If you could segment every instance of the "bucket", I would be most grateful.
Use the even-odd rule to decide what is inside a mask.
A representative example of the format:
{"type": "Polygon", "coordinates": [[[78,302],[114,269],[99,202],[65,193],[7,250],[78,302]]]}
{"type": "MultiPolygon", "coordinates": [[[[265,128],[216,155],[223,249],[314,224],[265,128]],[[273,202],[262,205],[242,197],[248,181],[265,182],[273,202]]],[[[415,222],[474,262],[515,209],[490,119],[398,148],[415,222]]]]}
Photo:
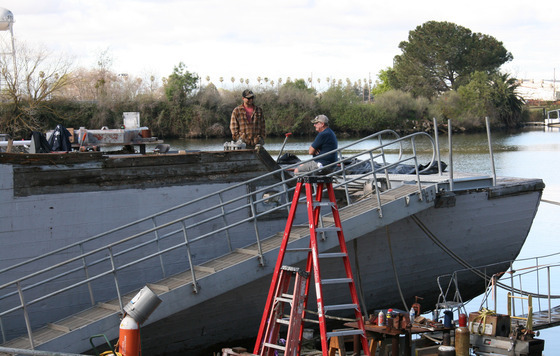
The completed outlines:
{"type": "Polygon", "coordinates": [[[141,130],[141,137],[144,138],[151,138],[152,136],[152,134],[150,129],[145,129],[141,130]]]}
{"type": "Polygon", "coordinates": [[[124,308],[124,311],[129,315],[139,324],[141,324],[146,321],[153,311],[158,307],[162,300],[149,288],[145,285],[140,291],[124,308]]]}
{"type": "Polygon", "coordinates": [[[453,346],[439,346],[438,349],[438,356],[456,356],[455,349],[453,346]]]}

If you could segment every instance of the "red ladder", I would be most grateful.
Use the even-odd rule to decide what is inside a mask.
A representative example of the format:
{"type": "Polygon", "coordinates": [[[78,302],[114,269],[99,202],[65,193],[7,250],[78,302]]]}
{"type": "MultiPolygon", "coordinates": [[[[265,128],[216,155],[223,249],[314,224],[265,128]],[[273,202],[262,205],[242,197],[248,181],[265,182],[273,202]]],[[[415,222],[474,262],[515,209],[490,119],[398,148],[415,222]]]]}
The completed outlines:
{"type": "Polygon", "coordinates": [[[303,331],[303,322],[307,305],[310,283],[310,279],[306,276],[312,274],[315,282],[315,293],[317,297],[317,312],[320,331],[322,352],[323,356],[328,356],[328,338],[349,335],[359,335],[365,355],[370,356],[364,323],[353,277],[350,262],[342,229],[331,177],[315,176],[306,176],[298,178],[288,218],[273,275],[254,350],[254,354],[262,356],[272,356],[277,349],[282,350],[286,356],[299,356],[303,331]],[[306,267],[304,273],[299,273],[297,268],[282,266],[301,193],[304,186],[306,193],[310,238],[306,267]],[[354,310],[355,320],[358,325],[358,329],[327,332],[326,321],[326,313],[335,310],[350,310],[354,310]],[[351,303],[347,304],[325,305],[323,295],[323,287],[327,284],[346,284],[350,291],[351,303]],[[321,277],[319,260],[326,258],[341,258],[345,269],[345,277],[326,279],[321,277]],[[317,233],[337,231],[340,252],[318,253],[317,233]],[[335,227],[319,227],[320,208],[330,206],[335,223],[335,227]],[[287,291],[290,281],[288,270],[293,274],[297,272],[294,288],[294,293],[284,300],[282,294],[287,291]],[[285,346],[278,345],[280,325],[285,323],[289,326],[285,346]],[[283,319],[279,312],[279,307],[288,301],[292,307],[289,319],[283,319]],[[329,202],[322,202],[324,186],[329,196],[329,202]],[[313,198],[313,184],[317,184],[315,200],[313,198]],[[303,290],[297,291],[298,286],[303,290]]]}

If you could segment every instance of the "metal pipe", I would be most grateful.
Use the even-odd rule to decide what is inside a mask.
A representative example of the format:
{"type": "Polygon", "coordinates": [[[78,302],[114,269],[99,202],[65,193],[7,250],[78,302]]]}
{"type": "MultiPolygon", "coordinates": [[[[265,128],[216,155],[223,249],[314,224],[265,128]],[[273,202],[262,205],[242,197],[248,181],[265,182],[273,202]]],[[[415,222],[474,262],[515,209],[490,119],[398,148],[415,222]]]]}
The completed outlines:
{"type": "Polygon", "coordinates": [[[419,200],[422,201],[423,199],[422,192],[422,188],[419,170],[419,166],[418,164],[416,147],[415,138],[412,138],[411,143],[412,141],[413,155],[414,159],[414,163],[416,174],[417,181],[418,193],[419,200]]]}
{"type": "Polygon", "coordinates": [[[551,313],[552,309],[551,304],[551,293],[550,276],[550,266],[547,267],[548,279],[548,320],[550,324],[552,322],[551,313]]]}
{"type": "Polygon", "coordinates": [[[108,249],[110,257],[111,265],[111,269],[113,274],[116,290],[120,308],[123,315],[125,314],[121,296],[120,289],[118,281],[117,272],[118,269],[116,267],[113,254],[112,249],[110,246],[108,249]]]}
{"type": "Polygon", "coordinates": [[[277,162],[278,160],[281,156],[282,154],[287,141],[290,135],[292,135],[292,133],[286,133],[285,136],[285,138],[282,145],[278,155],[277,158],[277,162]]]}
{"type": "Polygon", "coordinates": [[[187,251],[188,260],[189,266],[190,269],[193,282],[193,289],[195,293],[198,293],[198,285],[195,272],[194,266],[192,260],[192,256],[190,248],[190,244],[188,239],[187,230],[186,226],[184,221],[181,221],[183,234],[184,234],[185,244],[187,251]]]}
{"type": "MultiPolygon", "coordinates": [[[[221,191],[218,195],[220,203],[221,213],[221,214],[225,228],[226,226],[227,228],[228,224],[226,217],[226,213],[224,208],[224,204],[223,199],[221,191]]],[[[225,232],[229,250],[230,252],[233,251],[231,240],[229,233],[229,229],[226,228],[225,232]]]]}
{"type": "Polygon", "coordinates": [[[439,143],[439,134],[438,132],[437,121],[435,117],[433,119],[434,130],[435,144],[436,148],[436,152],[438,168],[438,172],[440,176],[442,175],[441,162],[440,152],[439,143]]]}
{"type": "Polygon", "coordinates": [[[265,266],[265,264],[261,243],[257,221],[257,216],[256,209],[254,203],[253,195],[249,195],[250,200],[249,203],[254,227],[257,246],[258,254],[259,261],[261,266],[265,266]]]}
{"type": "MultiPolygon", "coordinates": [[[[80,252],[82,256],[84,256],[82,259],[82,263],[84,268],[84,271],[86,279],[89,279],[89,274],[86,260],[84,254],[84,251],[83,244],[80,244],[80,252]]],[[[92,283],[88,283],[88,289],[90,296],[90,300],[93,307],[95,304],[95,299],[93,294],[93,290],[91,284],[92,283]]]]}
{"type": "Polygon", "coordinates": [[[450,176],[449,177],[449,181],[450,191],[454,191],[453,176],[453,165],[452,144],[452,128],[451,121],[452,120],[448,119],[448,136],[449,156],[449,172],[450,176]]]}
{"type": "Polygon", "coordinates": [[[31,324],[28,313],[26,304],[24,298],[20,283],[18,282],[17,281],[17,286],[18,292],[20,299],[21,304],[23,309],[24,317],[25,322],[31,349],[34,349],[34,345],[32,329],[31,324]]]}
{"type": "Polygon", "coordinates": [[[493,177],[493,186],[497,185],[496,184],[496,173],[494,159],[491,136],[490,129],[489,118],[487,117],[485,118],[487,133],[488,141],[490,157],[492,171],[493,177]]]}
{"type": "Polygon", "coordinates": [[[159,255],[159,259],[163,278],[167,277],[166,276],[165,266],[163,261],[163,257],[161,253],[159,253],[161,251],[160,247],[160,243],[159,230],[157,230],[157,224],[154,216],[151,220],[152,220],[153,226],[155,230],[154,231],[155,239],[157,250],[159,255]]]}

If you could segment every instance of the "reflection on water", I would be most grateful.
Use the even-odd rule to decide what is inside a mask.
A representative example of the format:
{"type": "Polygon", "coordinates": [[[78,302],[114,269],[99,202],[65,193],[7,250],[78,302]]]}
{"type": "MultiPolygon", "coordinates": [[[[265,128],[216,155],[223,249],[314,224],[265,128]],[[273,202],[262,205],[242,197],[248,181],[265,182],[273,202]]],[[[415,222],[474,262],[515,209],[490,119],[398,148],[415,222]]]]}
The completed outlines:
{"type": "MultiPolygon", "coordinates": [[[[560,128],[529,128],[519,133],[493,133],[492,138],[495,168],[498,176],[510,176],[532,178],[542,178],[546,185],[543,199],[560,203],[560,128]]],[[[560,206],[542,201],[527,240],[518,258],[535,257],[560,252],[560,240],[557,235],[560,230],[560,206]]],[[[452,140],[454,172],[461,171],[492,175],[487,137],[485,133],[478,134],[463,134],[453,135],[452,140]]],[[[223,150],[224,139],[195,140],[194,139],[169,141],[173,150],[223,150]]],[[[551,354],[560,349],[560,327],[540,331],[541,337],[545,339],[545,354],[551,354]]],[[[303,159],[313,138],[298,138],[290,137],[284,151],[295,153],[303,159]]],[[[275,158],[283,143],[284,138],[268,138],[265,146],[275,158]]],[[[428,161],[432,154],[427,150],[431,146],[427,140],[420,140],[417,147],[420,152],[420,163],[428,161]]],[[[439,135],[442,161],[448,162],[448,148],[447,135],[439,135]]],[[[557,270],[551,284],[551,294],[560,296],[560,270],[557,270]]],[[[498,313],[506,313],[506,301],[505,292],[498,296],[498,313]]],[[[466,305],[469,312],[478,310],[482,298],[477,298],[466,305]]],[[[370,140],[360,144],[360,148],[367,148],[376,145],[378,141],[370,140]]],[[[339,147],[349,143],[354,139],[340,138],[339,147]]],[[[560,300],[555,300],[553,305],[560,305],[560,300]]]]}

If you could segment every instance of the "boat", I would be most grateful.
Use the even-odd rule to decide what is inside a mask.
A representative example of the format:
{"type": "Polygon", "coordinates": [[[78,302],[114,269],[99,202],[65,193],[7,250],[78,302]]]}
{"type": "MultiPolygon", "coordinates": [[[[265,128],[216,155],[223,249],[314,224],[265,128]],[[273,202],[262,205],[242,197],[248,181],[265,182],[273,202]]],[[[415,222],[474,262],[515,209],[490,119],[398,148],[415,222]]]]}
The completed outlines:
{"type": "MultiPolygon", "coordinates": [[[[286,222],[296,179],[292,172],[297,163],[280,166],[262,146],[254,148],[206,152],[196,151],[114,155],[96,151],[40,154],[0,153],[0,284],[0,310],[1,346],[78,353],[91,349],[89,337],[100,334],[116,340],[124,306],[146,285],[163,301],[142,327],[142,345],[144,354],[208,354],[207,346],[255,338],[286,222]]],[[[542,179],[503,177],[453,172],[451,161],[447,171],[443,171],[436,137],[420,132],[402,137],[392,130],[384,130],[337,149],[340,160],[311,174],[326,174],[334,178],[344,232],[358,278],[362,302],[368,311],[396,306],[397,299],[412,304],[416,296],[422,297],[424,309],[432,309],[440,298],[437,277],[449,271],[466,270],[459,278],[462,298],[467,301],[486,289],[484,277],[505,271],[521,250],[539,206],[544,186],[542,179]],[[430,152],[428,165],[419,165],[418,142],[425,141],[430,152]],[[368,162],[371,170],[354,171],[368,162]],[[398,170],[406,165],[413,170],[398,170]]],[[[306,209],[300,209],[290,236],[290,247],[307,247],[306,209]]],[[[337,243],[328,232],[322,236],[320,250],[327,251],[337,243]]],[[[288,254],[284,262],[295,265],[305,262],[306,254],[288,254]]],[[[320,218],[325,227],[332,223],[328,214],[320,218]]],[[[344,299],[334,290],[327,292],[335,299],[344,299]]],[[[325,265],[323,270],[336,270],[336,266],[325,265]]]]}
{"type": "Polygon", "coordinates": [[[560,126],[560,109],[555,109],[557,110],[551,110],[547,111],[547,116],[545,119],[545,125],[548,126],[560,126]]]}

